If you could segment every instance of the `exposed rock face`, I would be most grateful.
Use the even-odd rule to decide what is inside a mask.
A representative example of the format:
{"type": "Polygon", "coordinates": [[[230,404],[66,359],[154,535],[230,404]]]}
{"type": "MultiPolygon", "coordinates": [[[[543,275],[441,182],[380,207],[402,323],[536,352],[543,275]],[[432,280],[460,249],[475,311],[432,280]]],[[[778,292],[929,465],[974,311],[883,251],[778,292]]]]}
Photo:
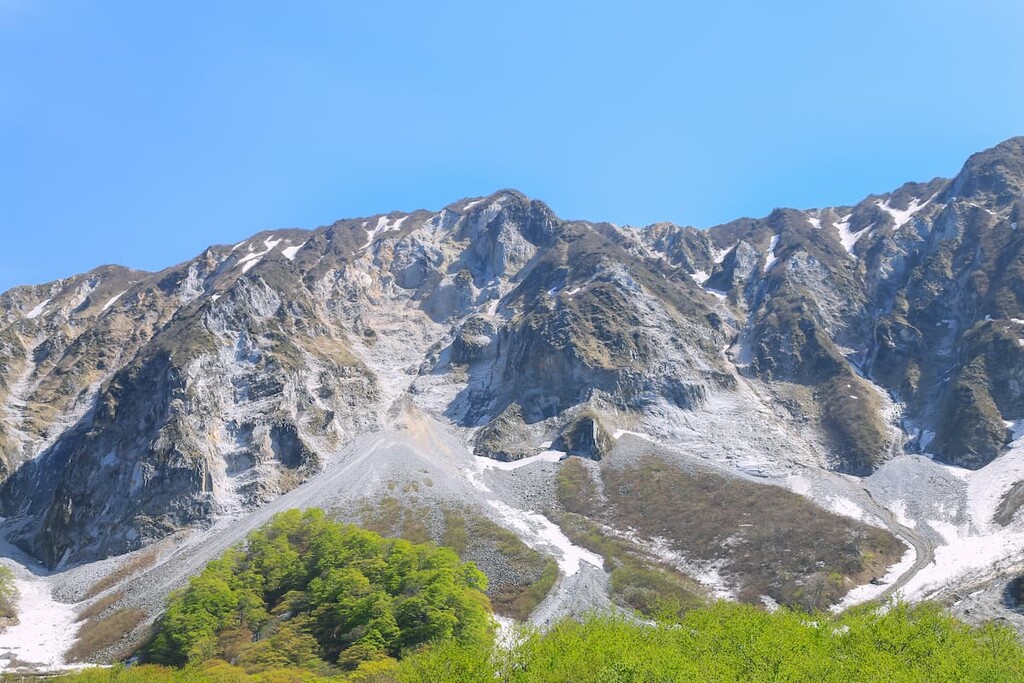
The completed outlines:
{"type": "Polygon", "coordinates": [[[554,449],[564,451],[571,455],[576,455],[594,460],[599,460],[610,452],[614,444],[612,437],[603,426],[598,416],[590,411],[583,411],[568,424],[553,444],[554,449]]]}
{"type": "Polygon", "coordinates": [[[761,402],[748,433],[785,428],[804,453],[822,453],[826,465],[863,475],[903,448],[969,467],[981,467],[1001,452],[1008,438],[1007,422],[1024,419],[1024,241],[1018,228],[1024,209],[1024,139],[1014,139],[971,158],[956,179],[906,184],[893,193],[869,197],[855,206],[803,211],[779,209],[762,219],[743,219],[704,231],[667,224],[637,228],[559,219],[544,205],[511,190],[429,211],[347,220],[313,231],[289,230],[263,233],[234,246],[215,246],[188,262],[153,275],[110,266],[46,285],[16,288],[0,296],[0,468],[3,515],[25,518],[17,541],[51,565],[78,562],[132,549],[180,528],[264,503],[313,474],[351,437],[385,424],[399,401],[409,401],[464,428],[479,455],[515,461],[551,439],[572,452],[598,459],[609,445],[606,427],[642,422],[668,436],[709,425],[696,418],[741,400],[761,402]]]}

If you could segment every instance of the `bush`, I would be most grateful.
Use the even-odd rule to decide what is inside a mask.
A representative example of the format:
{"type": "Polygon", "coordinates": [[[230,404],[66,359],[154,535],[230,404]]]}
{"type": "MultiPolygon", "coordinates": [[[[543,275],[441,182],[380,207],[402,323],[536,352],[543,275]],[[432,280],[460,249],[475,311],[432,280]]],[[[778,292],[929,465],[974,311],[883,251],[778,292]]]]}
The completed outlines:
{"type": "Polygon", "coordinates": [[[92,618],[80,627],[75,644],[66,652],[65,657],[70,661],[83,661],[103,650],[113,646],[145,620],[145,614],[140,610],[134,608],[120,609],[101,619],[92,618]]]}
{"type": "MultiPolygon", "coordinates": [[[[18,602],[20,598],[19,592],[14,582],[14,576],[12,571],[6,566],[0,565],[0,621],[7,620],[12,620],[16,618],[18,602]]],[[[0,624],[0,630],[2,630],[2,624],[0,624]]]]}
{"type": "Polygon", "coordinates": [[[487,680],[508,683],[587,683],[669,681],[781,681],[827,683],[959,683],[965,681],[1024,681],[1024,649],[1011,629],[993,625],[972,629],[933,605],[896,605],[882,612],[874,605],[861,607],[838,616],[783,609],[771,613],[749,605],[721,602],[709,607],[691,610],[682,619],[647,625],[618,617],[596,616],[580,621],[564,618],[546,632],[526,631],[509,651],[448,639],[421,646],[399,662],[386,658],[362,663],[354,671],[324,678],[312,670],[295,667],[274,668],[252,675],[219,659],[181,669],[148,666],[89,670],[57,678],[58,683],[319,683],[323,681],[371,683],[479,683],[487,680]]]}

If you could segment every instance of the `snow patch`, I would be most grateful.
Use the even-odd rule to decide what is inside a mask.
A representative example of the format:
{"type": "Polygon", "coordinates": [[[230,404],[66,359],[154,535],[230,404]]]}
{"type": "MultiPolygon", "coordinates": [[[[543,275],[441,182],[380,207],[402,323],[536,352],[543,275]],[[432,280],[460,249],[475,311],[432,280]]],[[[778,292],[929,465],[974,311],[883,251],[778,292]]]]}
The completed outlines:
{"type": "Polygon", "coordinates": [[[604,567],[602,558],[594,553],[572,543],[560,528],[543,515],[535,512],[516,509],[501,501],[492,499],[487,501],[508,525],[518,531],[526,544],[535,549],[552,549],[556,551],[559,568],[565,576],[573,576],[578,572],[582,563],[590,564],[600,569],[604,567]]]}
{"type": "Polygon", "coordinates": [[[713,255],[713,259],[714,263],[719,264],[723,262],[726,257],[732,250],[732,248],[727,249],[717,250],[716,249],[713,255]]]}
{"type": "Polygon", "coordinates": [[[723,300],[727,299],[728,293],[724,291],[708,287],[704,287],[704,291],[705,291],[719,299],[723,300]]]}
{"type": "MultiPolygon", "coordinates": [[[[515,508],[500,500],[486,499],[487,504],[494,509],[507,527],[516,531],[528,546],[539,551],[548,551],[555,556],[561,571],[566,577],[574,575],[579,571],[582,562],[603,569],[603,559],[594,553],[572,543],[556,524],[540,513],[515,508]]],[[[485,493],[492,492],[481,478],[483,472],[490,469],[510,471],[538,462],[557,462],[566,455],[562,451],[545,450],[537,455],[512,462],[502,462],[473,455],[473,467],[463,469],[463,474],[474,488],[485,493]]]]}
{"type": "Polygon", "coordinates": [[[854,254],[853,250],[857,242],[874,224],[869,225],[859,231],[853,232],[850,228],[850,220],[853,214],[849,214],[844,217],[835,226],[839,233],[841,244],[848,253],[852,255],[854,254]]]}
{"type": "Polygon", "coordinates": [[[967,483],[964,515],[944,519],[943,508],[934,508],[934,514],[918,518],[918,530],[925,526],[940,539],[934,551],[934,560],[910,579],[904,587],[904,597],[909,600],[929,599],[944,590],[980,584],[1014,568],[1024,552],[1024,526],[1018,518],[1005,527],[995,524],[993,517],[1002,498],[1015,483],[1024,479],[1024,440],[1014,440],[1008,451],[980,470],[973,471],[932,463],[928,466],[940,468],[967,483]]]}
{"type": "Polygon", "coordinates": [[[655,536],[649,539],[638,541],[645,551],[649,552],[663,562],[670,564],[711,590],[713,596],[717,599],[731,600],[736,598],[735,593],[728,585],[721,573],[726,562],[708,563],[698,564],[690,561],[684,556],[671,548],[669,541],[664,538],[655,536]]]}
{"type": "Polygon", "coordinates": [[[286,247],[282,251],[283,256],[290,261],[293,261],[296,255],[301,248],[305,246],[306,242],[299,245],[286,247]]]}
{"type": "Polygon", "coordinates": [[[77,613],[75,605],[54,600],[50,576],[34,574],[32,570],[4,556],[0,561],[11,569],[15,576],[14,583],[20,594],[18,605],[18,624],[9,627],[0,636],[0,669],[8,665],[8,658],[30,665],[37,670],[50,671],[69,668],[64,662],[63,655],[74,643],[79,625],[76,621],[77,613]]]}
{"type": "Polygon", "coordinates": [[[253,251],[251,243],[248,247],[250,251],[238,260],[236,263],[242,265],[242,270],[243,274],[256,265],[282,241],[281,239],[274,240],[271,234],[263,243],[265,250],[261,252],[253,251]]]}
{"type": "Polygon", "coordinates": [[[385,233],[398,230],[403,222],[409,217],[405,216],[398,219],[393,223],[388,216],[380,216],[374,228],[368,231],[367,241],[360,249],[360,251],[368,249],[379,236],[385,233]]]}
{"type": "Polygon", "coordinates": [[[30,311],[26,314],[26,318],[30,319],[34,319],[40,315],[48,304],[53,300],[49,298],[40,303],[36,306],[30,311]]]}
{"type": "Polygon", "coordinates": [[[126,289],[110,298],[103,306],[101,310],[101,313],[106,311],[115,304],[120,297],[128,291],[126,289]]]}
{"type": "Polygon", "coordinates": [[[916,528],[917,524],[916,520],[910,518],[907,511],[907,503],[902,500],[896,500],[889,505],[889,509],[898,523],[908,528],[916,528]]]}
{"type": "Polygon", "coordinates": [[[538,462],[550,462],[557,463],[567,455],[564,451],[546,450],[539,454],[512,461],[501,461],[490,458],[479,456],[474,456],[474,459],[480,471],[491,469],[510,471],[538,462]]]}
{"type": "Polygon", "coordinates": [[[811,483],[807,478],[799,475],[792,475],[786,478],[785,483],[786,487],[795,494],[811,498],[813,491],[811,483]]]}
{"type": "Polygon", "coordinates": [[[652,443],[658,443],[655,439],[649,435],[643,433],[622,429],[618,429],[613,434],[613,438],[617,440],[621,438],[622,436],[627,434],[638,437],[652,443]]]}
{"type": "Polygon", "coordinates": [[[779,239],[779,235],[773,235],[770,242],[764,266],[764,272],[767,272],[773,266],[777,259],[775,252],[779,239]]]}
{"type": "Polygon", "coordinates": [[[895,224],[894,229],[898,229],[910,221],[914,215],[929,204],[935,195],[924,202],[919,204],[917,198],[914,198],[908,205],[907,209],[902,210],[892,207],[885,201],[880,200],[876,201],[876,206],[884,211],[892,217],[895,224]]]}
{"type": "Polygon", "coordinates": [[[875,583],[867,583],[853,588],[837,603],[830,607],[830,611],[837,614],[853,606],[878,598],[893,583],[898,580],[901,576],[912,568],[916,560],[916,553],[912,547],[908,547],[900,561],[892,565],[884,576],[875,583]]]}
{"type": "Polygon", "coordinates": [[[830,496],[827,500],[827,508],[836,514],[860,521],[866,521],[866,515],[862,508],[853,501],[843,496],[830,496]]]}

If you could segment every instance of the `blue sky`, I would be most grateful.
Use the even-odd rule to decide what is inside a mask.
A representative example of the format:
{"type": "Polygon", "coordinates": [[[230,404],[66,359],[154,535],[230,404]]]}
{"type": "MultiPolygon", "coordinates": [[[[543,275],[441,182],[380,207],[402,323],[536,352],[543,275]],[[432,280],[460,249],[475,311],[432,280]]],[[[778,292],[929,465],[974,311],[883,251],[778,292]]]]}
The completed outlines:
{"type": "Polygon", "coordinates": [[[807,2],[517,2],[248,2],[244,3],[0,0],[0,289],[69,275],[108,262],[155,270],[191,257],[209,244],[232,242],[265,228],[318,226],[338,218],[443,205],[461,198],[512,186],[549,203],[560,216],[639,224],[665,220],[704,227],[744,215],[764,215],[776,206],[807,207],[851,202],[909,181],[954,174],[968,155],[1024,131],[1024,4],[1018,0],[807,2]]]}

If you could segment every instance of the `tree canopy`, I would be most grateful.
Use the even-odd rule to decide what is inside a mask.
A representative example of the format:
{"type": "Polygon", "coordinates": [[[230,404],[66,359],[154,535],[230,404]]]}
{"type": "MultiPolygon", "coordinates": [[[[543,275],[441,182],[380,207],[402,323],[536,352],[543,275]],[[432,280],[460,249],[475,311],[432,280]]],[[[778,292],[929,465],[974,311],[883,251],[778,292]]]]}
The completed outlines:
{"type": "Polygon", "coordinates": [[[384,538],[372,532],[331,521],[320,510],[292,511],[277,514],[267,526],[249,535],[245,548],[233,549],[209,565],[184,590],[172,596],[165,614],[158,620],[155,635],[143,654],[151,662],[180,665],[218,658],[252,668],[291,666],[314,668],[335,664],[351,669],[368,660],[400,656],[404,651],[431,642],[448,639],[467,645],[488,644],[494,635],[489,602],[484,594],[487,578],[471,563],[463,563],[451,549],[384,538]]]}

